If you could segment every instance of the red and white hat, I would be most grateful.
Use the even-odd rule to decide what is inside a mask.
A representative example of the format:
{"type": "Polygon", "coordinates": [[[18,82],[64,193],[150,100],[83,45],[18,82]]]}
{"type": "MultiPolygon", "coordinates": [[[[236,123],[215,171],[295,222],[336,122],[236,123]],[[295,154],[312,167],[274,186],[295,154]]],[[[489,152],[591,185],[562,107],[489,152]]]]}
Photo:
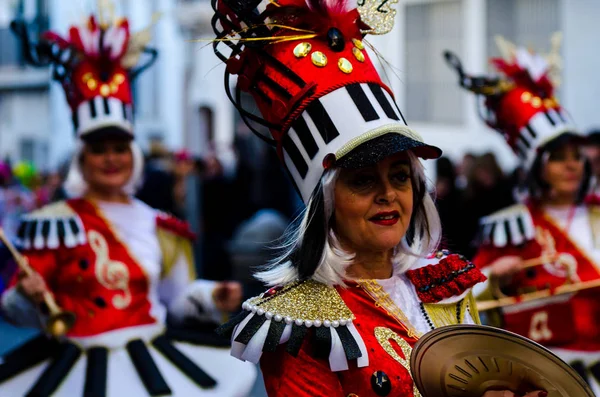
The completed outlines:
{"type": "Polygon", "coordinates": [[[29,41],[23,23],[13,22],[13,30],[22,38],[26,60],[37,66],[45,66],[52,65],[54,69],[54,78],[62,84],[72,115],[73,126],[77,137],[87,139],[100,132],[125,134],[133,138],[133,104],[131,88],[132,80],[156,60],[156,51],[145,46],[151,40],[147,31],[131,35],[127,19],[119,19],[106,23],[97,23],[95,16],[90,16],[86,23],[80,26],[71,26],[68,37],[64,38],[53,32],[45,32],[34,46],[29,41]],[[142,66],[135,67],[144,51],[151,54],[150,60],[142,66]]]}
{"type": "Polygon", "coordinates": [[[480,111],[481,118],[491,127],[501,133],[514,152],[527,164],[531,164],[539,149],[549,142],[565,134],[579,135],[572,119],[555,97],[554,86],[550,77],[551,67],[545,58],[524,48],[513,47],[507,59],[501,58],[494,58],[490,61],[503,76],[499,78],[470,76],[464,73],[459,59],[452,52],[446,52],[445,57],[448,62],[459,74],[459,84],[464,88],[484,97],[483,107],[480,111]]]}
{"type": "MultiPolygon", "coordinates": [[[[420,136],[409,128],[389,89],[382,81],[364,47],[363,36],[381,26],[368,26],[363,22],[372,20],[345,0],[218,0],[212,3],[216,13],[213,19],[213,27],[217,35],[214,45],[216,54],[227,64],[225,80],[227,93],[247,124],[264,139],[276,147],[284,165],[305,202],[309,200],[325,169],[335,166],[344,167],[360,167],[374,163],[388,155],[404,150],[411,150],[422,158],[436,158],[442,153],[438,148],[425,144],[420,136]],[[250,92],[256,105],[243,104],[241,92],[250,92]],[[234,92],[230,92],[230,77],[237,74],[237,84],[234,92]],[[258,131],[259,127],[268,128],[271,138],[258,131]],[[260,114],[251,112],[256,106],[260,114]]],[[[381,25],[390,24],[380,18],[381,25]]],[[[394,12],[388,10],[392,20],[394,12]]]]}

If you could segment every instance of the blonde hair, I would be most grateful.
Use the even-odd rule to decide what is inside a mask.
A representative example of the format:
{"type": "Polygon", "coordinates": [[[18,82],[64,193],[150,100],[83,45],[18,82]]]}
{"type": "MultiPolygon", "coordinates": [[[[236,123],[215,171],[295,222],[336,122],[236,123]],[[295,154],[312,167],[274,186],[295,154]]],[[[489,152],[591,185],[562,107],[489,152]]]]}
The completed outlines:
{"type": "MultiPolygon", "coordinates": [[[[305,210],[300,216],[300,222],[289,228],[285,235],[287,236],[279,247],[282,253],[268,264],[265,269],[254,276],[269,286],[283,285],[303,278],[294,260],[303,248],[304,239],[311,237],[309,231],[311,223],[324,222],[326,237],[322,242],[316,241],[312,243],[321,244],[320,256],[314,258],[318,263],[309,278],[319,282],[330,285],[344,285],[344,280],[350,279],[345,270],[353,263],[354,254],[343,250],[330,224],[334,210],[334,193],[335,183],[339,175],[339,169],[325,172],[316,193],[322,190],[322,194],[313,194],[305,210]],[[323,201],[321,207],[322,215],[315,208],[319,207],[319,200],[323,201]]],[[[405,235],[395,249],[392,260],[395,273],[402,273],[411,268],[417,260],[427,255],[436,249],[441,238],[441,222],[433,200],[426,189],[426,180],[423,165],[412,152],[408,152],[411,168],[414,202],[410,225],[405,235]]]]}

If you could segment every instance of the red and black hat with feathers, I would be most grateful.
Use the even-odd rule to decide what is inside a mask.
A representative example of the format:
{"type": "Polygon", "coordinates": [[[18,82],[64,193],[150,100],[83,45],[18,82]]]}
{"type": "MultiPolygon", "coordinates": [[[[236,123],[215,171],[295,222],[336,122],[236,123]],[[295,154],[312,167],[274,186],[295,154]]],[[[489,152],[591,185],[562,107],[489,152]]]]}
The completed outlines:
{"type": "Polygon", "coordinates": [[[11,25],[13,32],[21,39],[25,60],[32,65],[44,67],[53,66],[53,78],[60,82],[65,92],[67,101],[71,109],[74,128],[77,137],[86,139],[102,135],[99,133],[122,134],[133,138],[133,103],[131,83],[140,73],[153,64],[157,56],[157,51],[146,46],[151,39],[149,29],[131,34],[127,19],[121,18],[99,22],[93,14],[83,24],[70,27],[66,38],[52,31],[43,33],[35,44],[31,41],[24,21],[14,21],[11,25]],[[146,53],[150,56],[144,64],[138,65],[142,53],[146,53]]]}
{"type": "MultiPolygon", "coordinates": [[[[370,19],[348,0],[213,0],[213,27],[217,36],[213,44],[217,56],[226,63],[225,84],[227,94],[251,129],[268,142],[276,147],[283,163],[304,201],[308,202],[318,184],[325,169],[335,166],[356,168],[374,163],[388,155],[403,150],[412,150],[422,158],[436,158],[442,153],[438,148],[425,144],[419,135],[408,127],[390,89],[382,81],[365,48],[364,35],[368,32],[384,33],[381,29],[392,29],[394,13],[391,9],[387,18],[372,19],[379,26],[371,26],[364,22],[370,19]],[[250,93],[256,104],[248,107],[242,99],[242,92],[250,93]],[[237,76],[237,84],[232,92],[233,76],[237,76]],[[252,111],[255,106],[259,113],[252,111]]],[[[364,9],[373,8],[369,3],[364,9]]]]}

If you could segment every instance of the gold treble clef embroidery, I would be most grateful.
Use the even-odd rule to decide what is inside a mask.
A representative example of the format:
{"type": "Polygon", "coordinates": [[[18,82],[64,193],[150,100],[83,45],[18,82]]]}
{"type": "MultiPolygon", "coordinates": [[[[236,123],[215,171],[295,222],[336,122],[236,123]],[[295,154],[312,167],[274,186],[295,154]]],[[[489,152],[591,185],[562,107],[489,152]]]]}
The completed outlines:
{"type": "MultiPolygon", "coordinates": [[[[411,377],[412,379],[412,375],[410,369],[410,360],[412,352],[412,349],[409,343],[393,331],[384,327],[376,327],[374,331],[376,339],[385,351],[395,360],[406,369],[411,377]],[[395,341],[400,347],[405,358],[401,357],[389,341],[391,340],[395,341]]],[[[420,393],[413,381],[413,393],[414,397],[421,397],[420,393]]]]}
{"type": "Polygon", "coordinates": [[[95,267],[95,274],[99,283],[108,289],[122,291],[122,294],[113,296],[112,303],[116,309],[124,309],[128,307],[131,302],[131,293],[129,289],[129,283],[130,275],[127,266],[122,262],[110,260],[108,249],[108,245],[105,238],[98,232],[91,229],[88,233],[88,240],[90,245],[96,256],[95,267]]]}

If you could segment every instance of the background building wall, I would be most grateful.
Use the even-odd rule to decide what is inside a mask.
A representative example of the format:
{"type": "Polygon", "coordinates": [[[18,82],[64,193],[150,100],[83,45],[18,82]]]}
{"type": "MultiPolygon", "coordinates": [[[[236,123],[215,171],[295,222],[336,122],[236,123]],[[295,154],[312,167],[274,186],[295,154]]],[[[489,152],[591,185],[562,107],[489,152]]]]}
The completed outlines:
{"type": "MultiPolygon", "coordinates": [[[[596,0],[401,0],[397,5],[397,23],[390,35],[368,38],[385,58],[386,76],[410,125],[423,135],[425,139],[441,146],[453,160],[458,160],[467,152],[495,151],[504,169],[517,165],[514,157],[499,135],[482,124],[475,111],[475,98],[457,87],[457,77],[444,63],[440,52],[447,47],[460,55],[466,70],[474,74],[491,72],[486,59],[498,53],[492,45],[494,34],[501,33],[523,44],[548,51],[551,31],[563,31],[564,41],[561,53],[564,60],[563,85],[559,90],[559,98],[584,132],[600,124],[600,113],[597,99],[600,95],[600,52],[594,50],[594,40],[597,36],[596,21],[600,19],[600,2],[596,0]]],[[[150,25],[154,12],[162,12],[161,20],[153,27],[154,37],[153,45],[161,51],[157,64],[143,75],[135,86],[136,103],[136,131],[143,148],[151,137],[161,137],[170,149],[185,148],[203,157],[217,152],[225,164],[235,165],[232,148],[236,126],[235,113],[223,90],[223,68],[208,42],[214,36],[209,24],[212,13],[208,0],[123,0],[116,2],[118,14],[130,17],[134,31],[150,25]]],[[[4,65],[0,63],[0,156],[10,155],[14,161],[21,159],[27,150],[27,139],[40,141],[40,148],[34,150],[41,167],[54,167],[68,156],[74,143],[68,110],[62,89],[49,81],[47,71],[4,65]]],[[[13,3],[23,2],[22,10],[28,18],[34,18],[41,4],[45,9],[51,29],[65,33],[69,25],[79,21],[94,8],[95,1],[73,0],[0,0],[0,29],[6,28],[13,3]]]]}

